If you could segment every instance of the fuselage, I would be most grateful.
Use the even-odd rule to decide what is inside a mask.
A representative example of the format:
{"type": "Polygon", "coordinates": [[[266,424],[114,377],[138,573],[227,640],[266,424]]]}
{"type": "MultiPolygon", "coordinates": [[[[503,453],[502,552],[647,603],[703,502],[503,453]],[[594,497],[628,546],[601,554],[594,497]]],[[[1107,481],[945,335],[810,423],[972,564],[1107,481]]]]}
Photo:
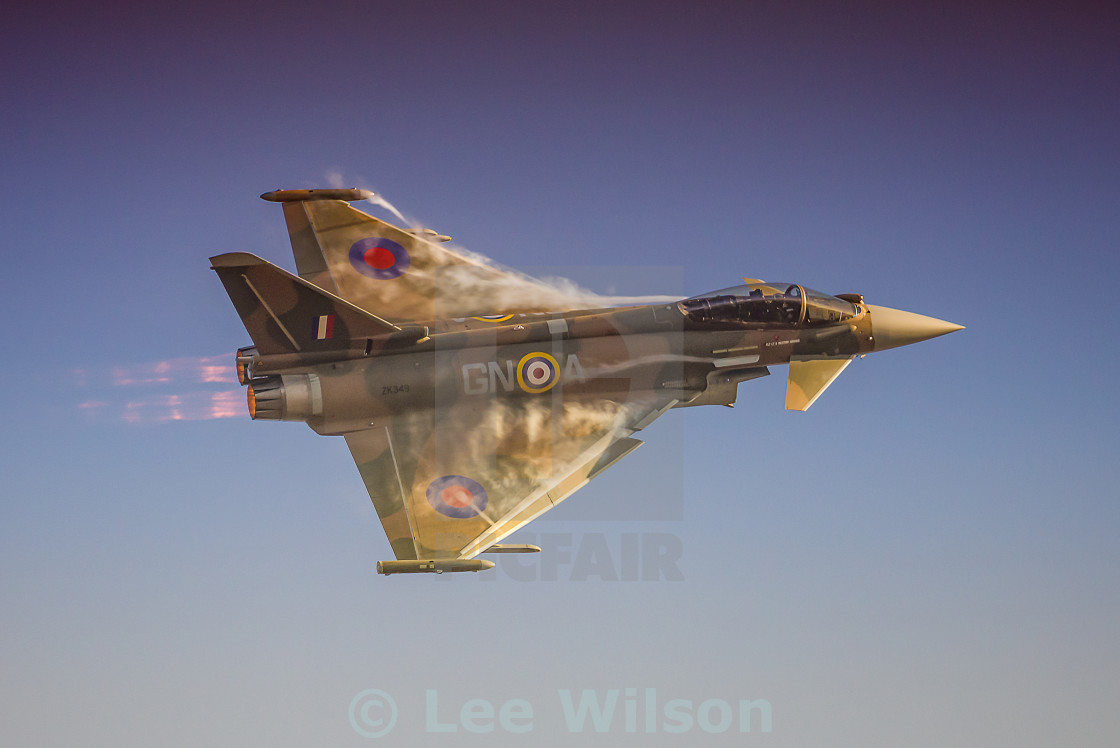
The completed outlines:
{"type": "Polygon", "coordinates": [[[802,286],[766,284],[760,287],[744,286],[667,304],[415,322],[407,345],[380,347],[355,341],[355,347],[328,361],[296,365],[282,357],[244,356],[256,378],[250,399],[258,405],[271,399],[274,408],[255,408],[254,417],[305,420],[319,433],[343,433],[419,410],[436,409],[472,399],[484,404],[496,398],[531,399],[562,392],[566,402],[606,397],[623,402],[653,393],[670,397],[678,406],[734,403],[736,384],[768,373],[767,367],[799,360],[846,358],[874,349],[871,318],[866,304],[808,292],[802,286]]]}

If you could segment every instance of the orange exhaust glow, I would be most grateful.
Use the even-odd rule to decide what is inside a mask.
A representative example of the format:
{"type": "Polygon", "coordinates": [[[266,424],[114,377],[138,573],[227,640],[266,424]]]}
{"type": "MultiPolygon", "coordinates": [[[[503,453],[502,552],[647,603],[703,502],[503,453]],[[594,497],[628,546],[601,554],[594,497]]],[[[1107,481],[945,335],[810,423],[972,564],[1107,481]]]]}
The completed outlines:
{"type": "Polygon", "coordinates": [[[255,392],[251,384],[247,389],[247,404],[250,417],[255,420],[256,404],[255,392]]]}

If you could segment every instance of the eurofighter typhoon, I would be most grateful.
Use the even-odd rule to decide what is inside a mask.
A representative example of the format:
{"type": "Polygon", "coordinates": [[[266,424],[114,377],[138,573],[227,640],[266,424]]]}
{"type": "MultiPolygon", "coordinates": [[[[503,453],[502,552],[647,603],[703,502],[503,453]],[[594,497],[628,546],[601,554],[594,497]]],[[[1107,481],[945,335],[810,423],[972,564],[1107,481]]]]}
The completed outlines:
{"type": "Polygon", "coordinates": [[[642,444],[634,435],[672,407],[735,404],[738,384],[768,375],[770,366],[789,366],[785,408],[806,411],[856,356],[918,342],[962,329],[961,325],[864,302],[860,294],[828,295],[797,284],[755,281],[677,301],[616,307],[582,308],[562,291],[442,246],[448,238],[427,230],[401,229],[350,207],[349,202],[375,197],[365,190],[276,190],[261,197],[282,204],[299,276],[247,253],[222,254],[210,260],[254,344],[237,351],[236,366],[253,420],[305,421],[316,433],[344,437],[396,557],[377,564],[379,574],[477,571],[494,567],[481,553],[538,551],[534,546],[500,544],[504,538],[559,503],[642,444]],[[513,305],[502,291],[512,284],[531,289],[513,305]]]}

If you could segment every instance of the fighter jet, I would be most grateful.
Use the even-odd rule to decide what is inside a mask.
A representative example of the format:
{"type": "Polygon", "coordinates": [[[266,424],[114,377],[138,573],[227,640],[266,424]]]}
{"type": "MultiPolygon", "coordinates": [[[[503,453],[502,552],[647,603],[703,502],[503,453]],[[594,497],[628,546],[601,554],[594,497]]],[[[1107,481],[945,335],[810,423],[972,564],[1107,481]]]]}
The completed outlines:
{"type": "Polygon", "coordinates": [[[444,246],[445,235],[394,226],[350,206],[373,195],[365,190],[277,190],[260,197],[282,204],[298,275],[244,252],[209,258],[252,340],[236,356],[237,379],[246,387],[249,416],[257,420],[305,421],[317,434],[344,437],[396,557],[377,564],[379,574],[477,571],[494,567],[482,554],[539,551],[533,546],[501,544],[501,540],[565,499],[642,444],[634,435],[671,408],[736,403],[738,384],[768,375],[770,366],[789,366],[785,408],[806,411],[855,357],[940,336],[964,328],[938,319],[866,303],[860,293],[830,295],[796,284],[746,279],[739,285],[675,301],[617,307],[573,308],[566,292],[444,246]],[[505,291],[520,288],[515,301],[505,291]]]}

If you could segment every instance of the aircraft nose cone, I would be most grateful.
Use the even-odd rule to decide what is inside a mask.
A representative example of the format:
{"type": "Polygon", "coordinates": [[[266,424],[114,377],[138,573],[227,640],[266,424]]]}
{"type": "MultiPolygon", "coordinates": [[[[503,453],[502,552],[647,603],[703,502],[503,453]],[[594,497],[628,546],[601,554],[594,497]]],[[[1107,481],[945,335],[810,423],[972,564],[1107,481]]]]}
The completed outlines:
{"type": "Polygon", "coordinates": [[[950,333],[965,328],[960,325],[934,318],[891,308],[873,305],[866,305],[871,313],[872,335],[874,339],[874,350],[879,351],[919,342],[950,333]]]}

